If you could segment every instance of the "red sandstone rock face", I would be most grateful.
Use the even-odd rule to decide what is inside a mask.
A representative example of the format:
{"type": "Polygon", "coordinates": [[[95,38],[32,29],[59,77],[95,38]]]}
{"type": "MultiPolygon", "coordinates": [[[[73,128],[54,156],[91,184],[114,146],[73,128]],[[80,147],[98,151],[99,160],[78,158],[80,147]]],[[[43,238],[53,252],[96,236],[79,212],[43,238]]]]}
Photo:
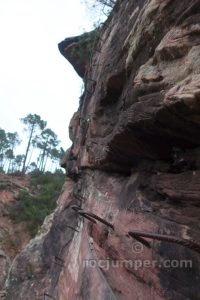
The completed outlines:
{"type": "Polygon", "coordinates": [[[0,194],[0,300],[4,293],[3,291],[1,296],[1,290],[4,287],[6,279],[8,275],[11,264],[16,255],[26,246],[30,239],[30,237],[27,231],[24,227],[22,223],[16,223],[11,219],[9,210],[16,201],[16,197],[18,194],[20,188],[29,188],[29,180],[28,176],[8,176],[0,173],[0,181],[1,185],[0,194]]]}
{"type": "Polygon", "coordinates": [[[70,135],[74,145],[69,149],[63,163],[68,177],[54,215],[45,223],[43,232],[15,259],[7,283],[7,299],[42,299],[45,292],[54,299],[65,300],[119,299],[124,300],[199,299],[200,269],[199,236],[200,192],[200,155],[200,125],[199,121],[200,105],[200,1],[146,0],[141,1],[118,1],[111,15],[98,34],[99,38],[86,74],[82,64],[71,60],[74,38],[65,40],[62,49],[63,54],[72,62],[80,75],[84,73],[85,91],[81,98],[79,110],[74,116],[70,125],[70,135]],[[150,238],[134,239],[128,233],[135,230],[167,237],[169,241],[150,238]],[[104,223],[90,217],[88,211],[104,219],[104,223]],[[188,265],[182,265],[187,261],[188,265]]]}

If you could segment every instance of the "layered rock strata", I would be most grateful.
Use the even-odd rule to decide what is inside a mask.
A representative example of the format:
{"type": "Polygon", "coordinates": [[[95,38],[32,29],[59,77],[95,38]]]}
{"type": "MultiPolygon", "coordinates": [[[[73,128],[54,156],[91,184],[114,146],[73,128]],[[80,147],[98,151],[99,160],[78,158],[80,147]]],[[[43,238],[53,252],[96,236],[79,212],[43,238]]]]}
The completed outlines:
{"type": "Polygon", "coordinates": [[[118,299],[122,300],[151,299],[195,300],[199,298],[200,270],[200,227],[199,223],[200,207],[200,42],[200,1],[150,0],[118,1],[107,21],[93,36],[95,42],[82,54],[80,44],[84,45],[84,38],[73,37],[60,43],[59,48],[61,52],[72,64],[84,81],[85,89],[80,101],[80,107],[73,117],[70,126],[70,134],[72,145],[62,163],[66,170],[67,179],[55,213],[46,222],[42,231],[15,259],[6,282],[7,299],[54,299],[87,300],[118,299]],[[151,238],[144,235],[151,232],[151,238]],[[144,233],[137,236],[136,231],[144,233]]]}

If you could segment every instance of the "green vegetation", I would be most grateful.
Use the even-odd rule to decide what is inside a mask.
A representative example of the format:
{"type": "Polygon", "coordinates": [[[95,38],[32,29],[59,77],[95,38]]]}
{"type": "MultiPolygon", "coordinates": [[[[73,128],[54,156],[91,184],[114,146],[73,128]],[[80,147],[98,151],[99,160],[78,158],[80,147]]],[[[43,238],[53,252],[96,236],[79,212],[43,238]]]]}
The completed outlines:
{"type": "Polygon", "coordinates": [[[94,21],[93,26],[94,30],[90,32],[85,33],[81,36],[78,44],[74,48],[74,53],[80,60],[84,61],[89,61],[93,51],[95,48],[97,44],[99,36],[99,31],[101,27],[105,20],[105,16],[108,17],[114,7],[116,3],[116,0],[83,0],[82,4],[83,3],[94,21]]]}
{"type": "Polygon", "coordinates": [[[7,188],[8,184],[8,183],[3,181],[1,182],[0,180],[0,190],[5,190],[7,188]]]}
{"type": "Polygon", "coordinates": [[[47,166],[51,171],[55,171],[58,167],[59,161],[64,155],[64,151],[62,147],[58,148],[60,142],[56,134],[51,129],[46,127],[48,122],[42,120],[40,116],[35,114],[28,114],[26,117],[21,119],[21,120],[24,125],[24,130],[27,134],[27,144],[26,149],[24,154],[15,155],[15,149],[21,142],[21,141],[17,132],[12,133],[8,132],[1,128],[0,129],[0,173],[14,173],[19,172],[24,173],[31,172],[35,170],[39,170],[45,172],[47,166]],[[36,161],[32,161],[33,153],[35,158],[36,156],[36,161]]]}
{"type": "MultiPolygon", "coordinates": [[[[58,138],[54,131],[47,127],[47,122],[42,120],[40,116],[35,114],[28,114],[27,116],[21,119],[21,120],[24,125],[24,130],[27,135],[25,154],[15,154],[16,147],[20,144],[21,141],[17,132],[6,132],[4,129],[0,128],[0,173],[13,174],[21,175],[22,174],[29,173],[30,183],[30,188],[22,188],[19,192],[15,204],[10,207],[10,217],[17,222],[23,222],[33,238],[42,224],[46,216],[53,212],[56,206],[56,201],[59,195],[66,176],[59,168],[59,161],[64,155],[64,151],[62,147],[58,148],[59,142],[58,138]],[[35,161],[31,161],[34,153],[35,161]],[[51,170],[51,172],[46,172],[46,169],[51,170]]],[[[8,182],[4,180],[0,183],[0,190],[4,190],[10,185],[9,176],[7,176],[8,182]]]]}
{"type": "Polygon", "coordinates": [[[96,29],[90,32],[87,32],[81,35],[79,42],[75,48],[74,47],[73,54],[74,54],[82,61],[89,61],[90,58],[93,50],[95,48],[98,38],[98,32],[99,28],[96,28],[96,29]]]}
{"type": "Polygon", "coordinates": [[[46,216],[53,212],[56,206],[56,201],[61,191],[65,179],[65,175],[60,171],[58,171],[53,174],[49,172],[44,173],[40,171],[37,171],[30,173],[30,191],[24,190],[19,191],[18,200],[15,205],[11,207],[10,214],[11,218],[17,222],[23,222],[30,233],[33,238],[42,224],[46,216]]]}

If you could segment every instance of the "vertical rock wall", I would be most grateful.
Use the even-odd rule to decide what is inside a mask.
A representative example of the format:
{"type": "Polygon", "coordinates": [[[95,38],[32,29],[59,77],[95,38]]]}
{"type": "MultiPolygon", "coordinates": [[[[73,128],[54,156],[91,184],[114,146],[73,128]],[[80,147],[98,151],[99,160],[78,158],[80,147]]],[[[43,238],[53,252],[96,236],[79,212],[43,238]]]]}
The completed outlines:
{"type": "Polygon", "coordinates": [[[72,140],[72,146],[67,152],[63,165],[66,169],[67,179],[55,213],[44,225],[43,230],[14,261],[6,283],[7,299],[15,299],[104,300],[118,299],[122,300],[151,299],[195,300],[200,298],[200,227],[199,223],[200,207],[200,49],[200,1],[149,0],[118,1],[107,21],[95,35],[95,44],[89,60],[88,49],[91,49],[91,40],[85,37],[76,37],[65,40],[59,44],[60,51],[74,66],[79,75],[83,77],[85,90],[81,98],[79,110],[74,114],[70,126],[70,136],[72,140]],[[81,49],[87,50],[82,55],[81,49]]]}

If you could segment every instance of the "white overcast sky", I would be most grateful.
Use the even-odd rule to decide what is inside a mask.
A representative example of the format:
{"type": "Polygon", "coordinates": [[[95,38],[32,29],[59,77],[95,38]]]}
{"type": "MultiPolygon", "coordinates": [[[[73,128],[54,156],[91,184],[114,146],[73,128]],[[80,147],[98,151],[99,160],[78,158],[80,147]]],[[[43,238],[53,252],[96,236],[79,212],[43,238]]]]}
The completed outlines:
{"type": "Polygon", "coordinates": [[[67,37],[80,34],[92,28],[92,23],[89,19],[86,11],[80,0],[0,0],[0,37],[1,41],[0,54],[0,101],[1,106],[0,113],[0,127],[11,132],[18,131],[21,136],[22,125],[19,119],[26,116],[29,113],[35,113],[40,115],[42,119],[47,121],[48,125],[58,136],[61,141],[61,146],[66,150],[71,144],[68,137],[68,125],[73,113],[77,110],[81,88],[81,80],[67,61],[59,52],[57,44],[67,37]]]}

